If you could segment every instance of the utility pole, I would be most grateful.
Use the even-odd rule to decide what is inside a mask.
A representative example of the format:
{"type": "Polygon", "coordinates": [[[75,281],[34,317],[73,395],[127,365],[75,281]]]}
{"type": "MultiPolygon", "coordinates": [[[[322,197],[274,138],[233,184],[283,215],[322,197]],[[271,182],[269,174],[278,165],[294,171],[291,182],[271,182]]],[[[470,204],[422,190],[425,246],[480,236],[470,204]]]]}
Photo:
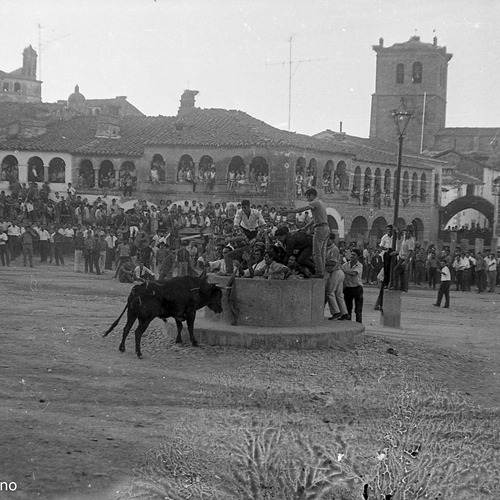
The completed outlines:
{"type": "Polygon", "coordinates": [[[288,64],[289,73],[288,92],[288,131],[292,130],[291,129],[291,121],[292,99],[292,80],[294,72],[292,72],[292,68],[293,64],[297,63],[297,69],[300,63],[306,62],[321,61],[325,60],[327,58],[315,59],[292,60],[292,49],[293,39],[294,35],[291,35],[288,41],[289,45],[289,59],[287,63],[283,62],[277,63],[266,63],[266,66],[277,65],[281,65],[288,64]]]}

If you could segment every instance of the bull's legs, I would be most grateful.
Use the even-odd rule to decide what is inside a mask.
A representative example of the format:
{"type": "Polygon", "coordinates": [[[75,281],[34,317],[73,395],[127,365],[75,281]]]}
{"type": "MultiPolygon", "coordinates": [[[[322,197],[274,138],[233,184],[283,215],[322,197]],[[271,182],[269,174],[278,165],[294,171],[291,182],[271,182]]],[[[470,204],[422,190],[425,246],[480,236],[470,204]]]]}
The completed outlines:
{"type": "Polygon", "coordinates": [[[124,327],[123,331],[122,340],[119,346],[119,350],[122,352],[125,352],[125,342],[128,335],[137,317],[129,308],[127,312],[127,321],[124,327]]]}
{"type": "Polygon", "coordinates": [[[139,324],[135,331],[135,338],[136,354],[139,359],[143,358],[142,357],[142,354],[140,344],[142,336],[145,331],[149,325],[151,323],[152,319],[139,319],[139,324]]]}
{"type": "Polygon", "coordinates": [[[181,334],[183,328],[182,321],[177,319],[175,319],[176,324],[178,333],[175,342],[178,343],[182,343],[182,339],[181,334]]]}
{"type": "Polygon", "coordinates": [[[198,343],[194,335],[194,324],[196,315],[195,311],[193,314],[188,314],[186,322],[187,322],[187,325],[192,346],[197,347],[198,343]]]}

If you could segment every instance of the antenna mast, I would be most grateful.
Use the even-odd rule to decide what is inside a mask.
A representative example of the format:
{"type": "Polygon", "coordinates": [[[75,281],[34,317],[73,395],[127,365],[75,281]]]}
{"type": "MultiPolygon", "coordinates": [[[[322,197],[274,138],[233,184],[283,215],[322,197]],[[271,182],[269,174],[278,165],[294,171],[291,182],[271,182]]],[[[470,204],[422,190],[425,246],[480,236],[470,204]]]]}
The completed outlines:
{"type": "MultiPolygon", "coordinates": [[[[301,60],[292,60],[292,47],[293,39],[294,35],[291,35],[288,41],[289,43],[289,59],[287,63],[289,68],[288,94],[288,131],[292,130],[291,129],[291,120],[292,98],[292,80],[293,76],[292,69],[292,65],[297,62],[297,68],[300,63],[305,62],[322,61],[328,58],[313,59],[301,60]]],[[[271,65],[278,65],[276,64],[285,65],[285,61],[280,63],[266,63],[266,66],[271,65]]]]}

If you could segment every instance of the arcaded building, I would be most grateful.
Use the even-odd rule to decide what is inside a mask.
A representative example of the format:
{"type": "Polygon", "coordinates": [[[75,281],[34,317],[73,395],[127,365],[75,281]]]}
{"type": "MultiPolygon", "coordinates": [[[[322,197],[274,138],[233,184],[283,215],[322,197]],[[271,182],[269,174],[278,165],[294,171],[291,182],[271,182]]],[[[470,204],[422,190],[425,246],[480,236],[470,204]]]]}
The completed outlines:
{"type": "MultiPolygon", "coordinates": [[[[289,207],[305,203],[303,192],[309,187],[316,187],[328,207],[330,225],[342,238],[374,244],[392,221],[396,159],[396,144],[384,141],[359,138],[327,131],[314,137],[279,130],[241,111],[218,109],[200,109],[195,106],[196,91],[188,90],[182,95],[178,115],[169,117],[119,116],[107,114],[77,116],[48,124],[44,133],[36,137],[24,138],[17,136],[9,137],[0,142],[1,178],[0,189],[9,189],[9,180],[6,174],[16,172],[20,182],[50,182],[52,191],[65,191],[67,182],[71,182],[83,196],[120,196],[124,177],[131,176],[134,180],[134,196],[157,203],[162,199],[171,201],[195,199],[206,202],[238,201],[245,197],[257,205],[289,207]]],[[[419,242],[429,242],[435,237],[433,225],[439,200],[442,162],[411,153],[403,156],[402,197],[399,225],[413,224],[419,242]]]]}

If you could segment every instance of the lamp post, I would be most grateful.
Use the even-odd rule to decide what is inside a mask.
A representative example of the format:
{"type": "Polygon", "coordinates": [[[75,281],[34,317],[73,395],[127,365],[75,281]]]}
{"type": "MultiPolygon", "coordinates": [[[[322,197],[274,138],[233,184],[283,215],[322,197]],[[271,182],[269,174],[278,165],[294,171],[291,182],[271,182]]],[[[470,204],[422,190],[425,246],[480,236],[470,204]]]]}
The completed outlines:
{"type": "Polygon", "coordinates": [[[492,233],[491,248],[491,252],[496,255],[498,248],[498,237],[499,209],[500,187],[500,176],[499,176],[492,180],[492,194],[494,197],[494,212],[492,233]]]}
{"type": "MultiPolygon", "coordinates": [[[[397,110],[392,110],[391,115],[396,125],[398,136],[398,149],[397,166],[395,178],[395,191],[394,189],[395,196],[393,224],[395,231],[398,226],[398,224],[400,193],[401,175],[402,159],[403,143],[407,127],[413,115],[413,112],[406,109],[404,100],[402,98],[401,105],[397,110]]],[[[396,248],[396,239],[398,238],[393,237],[393,242],[392,246],[394,251],[396,248]]]]}
{"type": "MultiPolygon", "coordinates": [[[[402,99],[400,107],[398,109],[391,111],[391,116],[395,123],[398,136],[398,147],[397,166],[395,175],[394,198],[394,208],[392,246],[392,251],[396,251],[396,246],[398,234],[398,221],[399,211],[400,193],[402,158],[403,142],[408,125],[413,115],[412,111],[406,109],[404,99],[402,99]]],[[[386,296],[383,300],[384,306],[382,310],[381,325],[399,328],[401,324],[401,292],[398,290],[388,290],[386,296]]],[[[390,270],[391,276],[394,272],[395,264],[392,260],[391,256],[390,270]]],[[[392,275],[390,282],[395,281],[392,275]]]]}

